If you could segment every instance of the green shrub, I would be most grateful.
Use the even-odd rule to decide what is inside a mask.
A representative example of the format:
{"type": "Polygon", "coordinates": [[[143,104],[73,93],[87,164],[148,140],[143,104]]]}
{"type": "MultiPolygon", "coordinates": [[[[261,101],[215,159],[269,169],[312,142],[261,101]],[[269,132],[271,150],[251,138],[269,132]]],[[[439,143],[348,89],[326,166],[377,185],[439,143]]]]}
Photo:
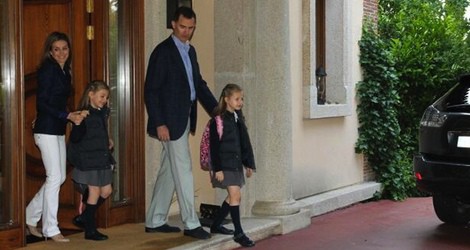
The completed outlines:
{"type": "MultiPolygon", "coordinates": [[[[374,31],[370,25],[365,25],[363,31],[362,39],[359,43],[361,54],[360,59],[360,63],[363,69],[363,80],[357,84],[357,92],[360,102],[357,108],[359,121],[359,136],[356,146],[356,151],[365,155],[369,164],[377,174],[378,181],[382,183],[384,188],[382,193],[383,197],[399,200],[406,198],[406,191],[409,190],[409,182],[404,182],[405,179],[409,179],[409,168],[400,163],[400,127],[398,121],[398,110],[400,102],[400,98],[396,90],[398,82],[397,74],[394,68],[394,62],[391,54],[387,48],[387,46],[374,31]]],[[[411,181],[411,186],[415,183],[411,181]]]]}
{"type": "Polygon", "coordinates": [[[364,154],[372,168],[376,173],[378,181],[385,186],[381,197],[399,200],[421,194],[416,190],[412,167],[412,159],[414,154],[418,153],[418,131],[419,121],[425,108],[456,83],[456,77],[465,72],[470,72],[470,42],[469,21],[464,18],[464,11],[470,1],[466,0],[380,0],[379,5],[379,20],[376,28],[369,23],[365,23],[360,43],[360,61],[363,72],[363,80],[357,84],[357,94],[359,98],[358,113],[359,125],[359,136],[356,146],[356,151],[364,154]]]}

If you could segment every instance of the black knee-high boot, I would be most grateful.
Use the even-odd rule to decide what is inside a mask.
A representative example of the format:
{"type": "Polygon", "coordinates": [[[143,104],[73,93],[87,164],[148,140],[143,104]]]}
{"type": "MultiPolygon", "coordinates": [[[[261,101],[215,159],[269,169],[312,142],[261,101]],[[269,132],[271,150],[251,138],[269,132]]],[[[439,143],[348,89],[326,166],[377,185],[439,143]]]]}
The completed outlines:
{"type": "MultiPolygon", "coordinates": [[[[82,212],[82,214],[75,216],[72,221],[74,225],[80,228],[85,229],[84,218],[83,213],[84,213],[86,209],[82,212]]],[[[102,204],[103,204],[106,199],[100,196],[98,200],[96,205],[96,209],[95,210],[102,204]]],[[[87,204],[87,199],[85,199],[81,201],[84,203],[87,204]]],[[[88,190],[87,188],[87,192],[88,193],[88,190]]],[[[87,194],[87,196],[89,195],[87,194]]],[[[94,216],[93,217],[94,219],[94,216]]]]}
{"type": "Polygon", "coordinates": [[[229,213],[230,209],[230,205],[225,201],[224,201],[221,206],[221,207],[218,212],[214,219],[214,220],[211,227],[217,227],[221,225],[223,221],[227,216],[229,213]]]}
{"type": "Polygon", "coordinates": [[[82,194],[82,201],[85,205],[86,204],[88,199],[89,194],[89,190],[88,188],[84,190],[82,194]]]}
{"type": "Polygon", "coordinates": [[[236,206],[230,206],[230,214],[234,225],[235,233],[234,231],[235,236],[242,234],[244,234],[241,224],[239,207],[238,205],[236,206]]]}
{"type": "Polygon", "coordinates": [[[234,236],[233,240],[241,245],[241,246],[246,247],[251,247],[255,245],[255,244],[251,239],[246,236],[242,229],[241,224],[239,206],[230,206],[230,215],[231,215],[235,230],[234,236]]]}
{"type": "Polygon", "coordinates": [[[102,205],[105,201],[106,199],[101,197],[101,195],[98,200],[96,206],[97,204],[97,208],[102,205]]]}
{"type": "Polygon", "coordinates": [[[222,226],[222,221],[226,218],[230,211],[230,205],[225,201],[224,201],[216,216],[215,217],[210,229],[211,233],[217,233],[230,235],[234,233],[234,231],[226,228],[222,226]]]}
{"type": "Polygon", "coordinates": [[[109,237],[97,231],[96,226],[95,216],[98,205],[96,204],[88,204],[87,202],[85,211],[83,212],[81,216],[83,221],[85,232],[85,239],[92,240],[105,240],[109,237]]]}

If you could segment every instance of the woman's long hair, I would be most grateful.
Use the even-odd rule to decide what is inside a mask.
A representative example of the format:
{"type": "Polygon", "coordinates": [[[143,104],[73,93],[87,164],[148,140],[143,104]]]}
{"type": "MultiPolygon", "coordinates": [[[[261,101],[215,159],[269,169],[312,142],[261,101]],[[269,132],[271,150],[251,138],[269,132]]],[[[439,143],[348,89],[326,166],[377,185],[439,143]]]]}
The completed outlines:
{"type": "Polygon", "coordinates": [[[44,43],[43,50],[43,54],[40,63],[40,67],[45,61],[49,60],[56,61],[52,56],[51,54],[52,48],[53,43],[57,41],[64,41],[67,43],[69,50],[69,55],[64,65],[64,69],[69,69],[71,64],[72,56],[72,50],[70,41],[67,35],[64,33],[58,32],[56,31],[49,34],[44,43]]]}

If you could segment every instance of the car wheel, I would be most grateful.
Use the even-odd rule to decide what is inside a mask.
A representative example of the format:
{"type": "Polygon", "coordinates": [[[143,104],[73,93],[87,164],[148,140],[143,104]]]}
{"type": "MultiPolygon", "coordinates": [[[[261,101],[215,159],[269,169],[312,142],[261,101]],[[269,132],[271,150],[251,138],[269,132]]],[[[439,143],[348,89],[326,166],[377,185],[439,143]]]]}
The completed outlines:
{"type": "Polygon", "coordinates": [[[435,212],[438,218],[442,221],[446,223],[461,225],[466,225],[470,220],[470,204],[463,203],[459,199],[454,196],[443,195],[439,194],[438,196],[437,194],[433,196],[433,204],[435,212]]]}

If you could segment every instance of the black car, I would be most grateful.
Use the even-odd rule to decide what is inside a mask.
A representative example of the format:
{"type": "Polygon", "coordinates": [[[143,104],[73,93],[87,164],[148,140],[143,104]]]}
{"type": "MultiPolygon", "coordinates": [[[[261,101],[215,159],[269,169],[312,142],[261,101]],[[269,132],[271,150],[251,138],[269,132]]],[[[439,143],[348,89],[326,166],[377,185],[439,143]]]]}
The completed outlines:
{"type": "Polygon", "coordinates": [[[420,123],[419,144],[419,150],[420,154],[414,157],[414,170],[417,186],[421,190],[432,194],[435,213],[441,221],[454,224],[467,224],[470,220],[470,74],[460,76],[459,82],[444,95],[426,109],[420,123]]]}

